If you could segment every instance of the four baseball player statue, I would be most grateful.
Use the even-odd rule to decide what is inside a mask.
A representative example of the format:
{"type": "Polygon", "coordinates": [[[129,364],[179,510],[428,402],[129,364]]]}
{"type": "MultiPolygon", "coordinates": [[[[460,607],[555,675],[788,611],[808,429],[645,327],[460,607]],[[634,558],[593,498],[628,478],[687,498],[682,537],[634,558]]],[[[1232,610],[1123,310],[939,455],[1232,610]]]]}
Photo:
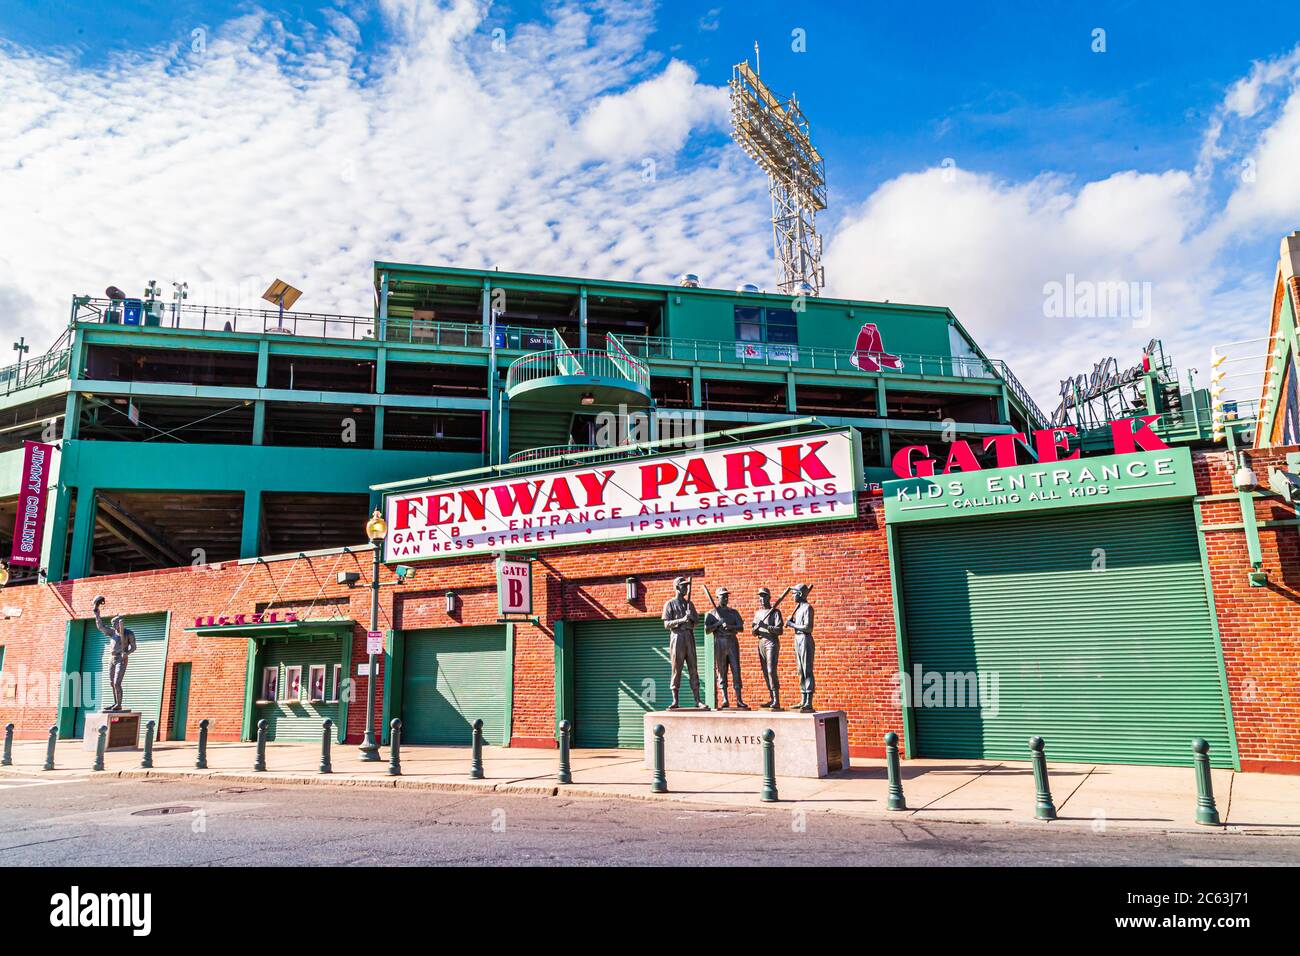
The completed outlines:
{"type": "MultiPolygon", "coordinates": [[[[778,667],[781,634],[788,626],[795,634],[795,653],[801,692],[800,713],[814,713],[814,610],[809,601],[812,584],[789,586],[773,604],[769,588],[760,588],[757,593],[759,605],[752,618],[751,633],[756,637],[761,668],[770,698],[762,707],[781,712],[778,667]],[[781,604],[790,593],[794,596],[795,605],[788,620],[782,616],[781,604]]],[[[742,616],[729,603],[729,589],[719,587],[716,597],[705,587],[713,608],[705,617],[705,633],[713,636],[716,677],[721,697],[720,710],[731,708],[728,686],[728,671],[736,699],[736,710],[750,710],[743,700],[739,658],[739,634],[744,625],[742,616]]],[[[699,616],[690,598],[691,578],[679,577],[674,582],[676,597],[665,603],[662,621],[670,633],[669,655],[672,663],[672,710],[679,709],[679,688],[683,663],[687,667],[696,709],[708,710],[699,693],[694,628],[699,616]]]]}

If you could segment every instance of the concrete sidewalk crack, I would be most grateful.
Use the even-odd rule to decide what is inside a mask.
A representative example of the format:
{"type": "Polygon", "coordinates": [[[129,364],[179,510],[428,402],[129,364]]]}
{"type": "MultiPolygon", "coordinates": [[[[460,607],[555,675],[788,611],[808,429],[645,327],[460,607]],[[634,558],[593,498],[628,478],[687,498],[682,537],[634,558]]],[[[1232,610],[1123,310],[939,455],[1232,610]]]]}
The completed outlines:
{"type": "Polygon", "coordinates": [[[994,770],[1001,769],[1005,766],[1000,763],[987,768],[980,773],[949,791],[944,793],[920,807],[915,808],[910,811],[911,816],[926,809],[986,775],[994,770]]]}
{"type": "Polygon", "coordinates": [[[1097,768],[1093,765],[1084,776],[1057,807],[1058,813],[1062,810],[1069,801],[1090,778],[1097,768]]]}

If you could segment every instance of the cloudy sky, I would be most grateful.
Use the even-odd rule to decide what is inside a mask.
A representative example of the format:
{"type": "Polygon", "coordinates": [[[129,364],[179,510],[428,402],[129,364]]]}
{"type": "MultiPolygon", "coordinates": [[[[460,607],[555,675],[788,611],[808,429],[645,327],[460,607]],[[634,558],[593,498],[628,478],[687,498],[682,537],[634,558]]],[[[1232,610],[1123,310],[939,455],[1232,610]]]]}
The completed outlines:
{"type": "Polygon", "coordinates": [[[984,12],[965,4],[819,4],[820,13],[785,3],[483,3],[470,0],[342,0],[318,6],[202,0],[6,0],[0,8],[0,329],[45,348],[65,323],[70,295],[115,284],[137,295],[148,279],[189,281],[194,301],[249,305],[275,275],[306,290],[300,309],[360,314],[371,312],[370,265],[374,258],[663,282],[691,270],[711,286],[773,285],[766,183],[728,139],[726,84],[731,66],[761,41],[763,77],[778,90],[797,93],[826,157],[832,207],[821,217],[829,294],[949,305],[991,355],[1005,358],[1049,409],[1059,380],[1110,353],[1133,362],[1148,338],[1161,337],[1181,367],[1205,367],[1210,344],[1264,335],[1280,236],[1300,227],[1300,50],[1276,3],[1234,5],[1231,21],[1212,4],[1182,4],[1176,18],[1126,0],[1088,4],[1003,4],[984,12]],[[1132,293],[1124,308],[1093,308],[1051,290],[1110,288],[1132,293]]]}

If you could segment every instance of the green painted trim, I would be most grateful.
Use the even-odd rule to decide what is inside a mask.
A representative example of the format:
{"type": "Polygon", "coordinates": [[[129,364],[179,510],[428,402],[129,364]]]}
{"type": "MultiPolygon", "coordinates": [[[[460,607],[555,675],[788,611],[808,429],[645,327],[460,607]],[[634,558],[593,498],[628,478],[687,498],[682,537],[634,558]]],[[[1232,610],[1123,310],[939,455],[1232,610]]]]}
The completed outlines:
{"type": "MultiPolygon", "coordinates": [[[[888,559],[890,569],[891,601],[895,627],[898,670],[896,675],[900,678],[908,672],[907,663],[907,647],[902,600],[899,584],[901,569],[898,558],[897,528],[891,525],[886,525],[888,559]]],[[[914,756],[915,720],[910,694],[907,705],[903,705],[904,757],[910,759],[914,756]]],[[[901,683],[898,689],[901,701],[901,683]]]]}
{"type": "Polygon", "coordinates": [[[1262,555],[1257,518],[1254,507],[1254,498],[1247,490],[1238,493],[1238,498],[1243,520],[1249,562],[1252,568],[1258,568],[1262,566],[1262,555]]]}
{"type": "Polygon", "coordinates": [[[553,732],[558,736],[559,722],[568,719],[572,725],[574,719],[573,646],[574,635],[572,622],[557,620],[554,624],[554,644],[555,648],[554,681],[555,708],[553,732]]]}
{"type": "Polygon", "coordinates": [[[252,445],[261,446],[265,444],[266,419],[266,400],[256,400],[253,405],[253,424],[252,445]]]}
{"type": "Polygon", "coordinates": [[[241,724],[240,740],[253,740],[253,726],[254,702],[256,698],[257,682],[260,671],[258,664],[260,653],[260,645],[258,639],[248,638],[247,644],[245,695],[241,724]]]}
{"type": "Polygon", "coordinates": [[[172,610],[166,610],[164,616],[162,660],[162,678],[159,682],[158,712],[158,725],[155,730],[161,739],[164,723],[169,716],[164,710],[165,695],[169,678],[168,661],[169,663],[170,627],[172,615],[172,610]]]}
{"type": "MultiPolygon", "coordinates": [[[[94,519],[97,508],[97,489],[92,486],[78,486],[77,497],[77,509],[75,517],[71,547],[68,563],[68,579],[74,579],[89,575],[93,546],[94,519]]],[[[69,445],[65,444],[65,453],[69,445]]]]}
{"type": "Polygon", "coordinates": [[[62,664],[62,677],[56,723],[59,729],[58,734],[60,739],[70,739],[75,731],[75,717],[79,701],[69,700],[69,675],[78,674],[77,684],[79,691],[85,629],[86,621],[79,619],[70,619],[65,626],[65,643],[62,664]]]}
{"type": "Polygon", "coordinates": [[[505,623],[505,629],[507,658],[510,663],[505,676],[505,709],[504,718],[505,722],[504,745],[508,747],[513,734],[513,699],[514,685],[516,636],[514,623],[505,623]]]}
{"type": "Polygon", "coordinates": [[[389,729],[391,720],[403,713],[402,691],[404,675],[404,631],[390,629],[386,635],[383,665],[382,743],[388,743],[391,736],[389,729]]]}
{"type": "Polygon", "coordinates": [[[352,673],[352,665],[353,635],[350,630],[342,635],[341,646],[341,653],[342,675],[346,691],[340,688],[338,707],[337,743],[342,744],[346,742],[348,719],[348,709],[356,679],[352,673]]]}
{"type": "Polygon", "coordinates": [[[1229,733],[1233,767],[1237,771],[1241,770],[1240,758],[1230,691],[1226,669],[1226,662],[1223,652],[1221,635],[1218,623],[1218,610],[1214,595],[1205,536],[1201,528],[1202,518],[1200,502],[1194,502],[1194,516],[1198,531],[1197,536],[1214,640],[1214,644],[1229,733]]]}
{"type": "Polygon", "coordinates": [[[244,493],[241,529],[240,558],[253,558],[258,555],[260,546],[260,534],[262,522],[262,494],[260,489],[249,488],[244,493]]]}

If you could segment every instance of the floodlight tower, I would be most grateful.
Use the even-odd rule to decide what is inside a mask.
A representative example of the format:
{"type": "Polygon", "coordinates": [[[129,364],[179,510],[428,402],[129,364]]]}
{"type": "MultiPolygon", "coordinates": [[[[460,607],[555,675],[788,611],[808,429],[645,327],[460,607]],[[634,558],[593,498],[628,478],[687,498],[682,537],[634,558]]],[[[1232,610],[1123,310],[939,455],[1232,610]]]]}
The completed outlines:
{"type": "Polygon", "coordinates": [[[809,124],[793,95],[783,101],[758,78],[756,45],[756,67],[751,69],[747,60],[735,65],[730,85],[733,138],[770,179],[774,252],[779,268],[778,290],[789,295],[819,295],[824,283],[824,271],[821,263],[822,241],[815,228],[815,213],[826,208],[825,162],[811,142],[809,124]]]}

